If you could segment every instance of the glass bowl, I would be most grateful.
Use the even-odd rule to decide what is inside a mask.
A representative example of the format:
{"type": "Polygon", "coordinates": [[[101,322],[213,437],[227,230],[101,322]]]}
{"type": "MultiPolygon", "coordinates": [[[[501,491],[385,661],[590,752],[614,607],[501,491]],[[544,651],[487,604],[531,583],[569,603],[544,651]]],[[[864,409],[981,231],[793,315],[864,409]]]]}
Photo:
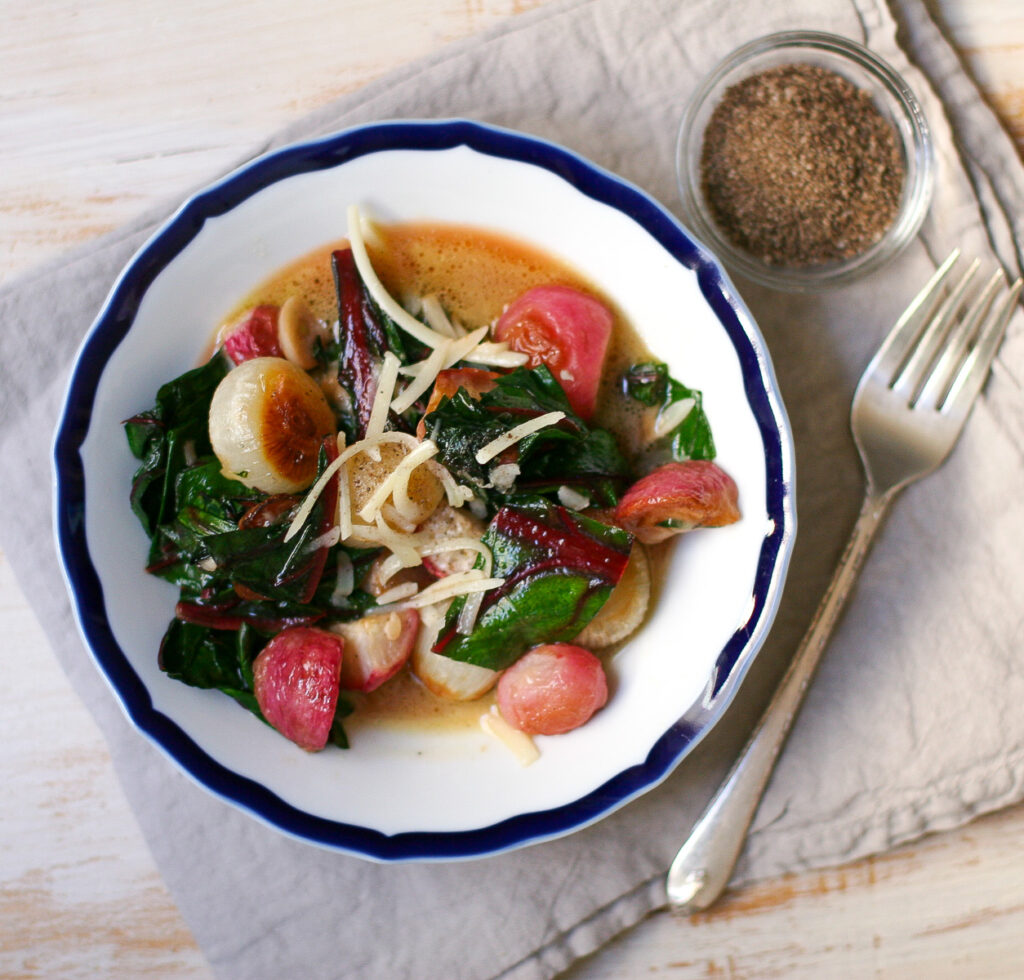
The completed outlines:
{"type": "Polygon", "coordinates": [[[927,211],[931,196],[934,163],[929,129],[920,104],[902,78],[888,65],[864,47],[839,36],[819,32],[793,31],[764,36],[738,49],[717,66],[698,87],[683,114],[677,142],[677,176],[686,219],[698,236],[729,266],[747,278],[770,287],[794,290],[814,290],[851,282],[881,268],[906,246],[917,233],[927,211]],[[882,116],[892,124],[906,171],[895,218],[879,239],[852,257],[805,265],[770,263],[734,242],[711,215],[702,184],[701,158],[706,125],[728,89],[747,78],[773,68],[794,64],[818,66],[838,74],[869,95],[882,116]]]}

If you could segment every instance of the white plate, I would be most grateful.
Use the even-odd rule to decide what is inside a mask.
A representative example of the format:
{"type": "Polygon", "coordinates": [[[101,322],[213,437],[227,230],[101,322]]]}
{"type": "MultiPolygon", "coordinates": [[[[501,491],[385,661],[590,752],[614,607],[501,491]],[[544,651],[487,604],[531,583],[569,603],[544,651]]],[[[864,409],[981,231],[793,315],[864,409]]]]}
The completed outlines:
{"type": "Polygon", "coordinates": [[[119,279],[80,351],[55,444],[57,538],[82,635],[134,723],[205,787],[280,829],[303,839],[381,860],[469,858],[568,833],[610,812],[662,780],[720,715],[765,636],[777,606],[794,536],[792,442],[766,350],[755,324],[717,263],[664,209],[640,191],[554,144],[467,121],[387,123],[359,128],[262,157],[188,201],[136,256],[119,279]],[[352,750],[305,754],[217,692],[197,690],[167,678],[157,667],[156,652],[175,605],[176,589],[142,571],[148,543],[127,502],[135,461],[126,448],[121,422],[151,404],[158,386],[193,366],[216,324],[233,304],[282,265],[344,234],[344,211],[353,202],[379,220],[429,220],[471,224],[520,237],[571,263],[613,299],[676,378],[703,391],[721,464],[738,482],[743,518],[728,528],[689,533],[676,546],[660,603],[644,630],[612,661],[613,697],[591,723],[567,735],[540,739],[542,758],[526,769],[486,734],[362,729],[352,750]]]}

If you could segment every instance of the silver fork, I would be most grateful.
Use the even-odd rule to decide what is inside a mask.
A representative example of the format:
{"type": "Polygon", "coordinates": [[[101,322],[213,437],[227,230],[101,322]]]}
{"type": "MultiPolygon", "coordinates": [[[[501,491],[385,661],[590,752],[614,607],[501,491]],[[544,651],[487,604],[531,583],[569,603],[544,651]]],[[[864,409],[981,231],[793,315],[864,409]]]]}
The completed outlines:
{"type": "Polygon", "coordinates": [[[672,863],[666,881],[668,903],[674,912],[689,914],[709,908],[725,888],[743,846],[751,822],[786,737],[872,541],[892,500],[904,486],[936,469],[953,448],[986,377],[1022,289],[1019,278],[997,303],[1006,279],[1000,269],[971,301],[968,296],[980,263],[974,262],[955,285],[948,284],[960,251],[953,252],[899,319],[861,378],[852,403],[851,426],[866,475],[866,497],[842,559],[785,676],[744,749],[672,863]]]}

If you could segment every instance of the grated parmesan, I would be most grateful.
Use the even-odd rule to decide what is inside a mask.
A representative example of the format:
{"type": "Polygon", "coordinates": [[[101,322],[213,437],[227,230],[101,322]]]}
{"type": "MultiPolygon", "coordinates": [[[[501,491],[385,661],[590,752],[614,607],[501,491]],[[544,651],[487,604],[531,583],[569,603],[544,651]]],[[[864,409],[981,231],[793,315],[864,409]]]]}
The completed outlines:
{"type": "Polygon", "coordinates": [[[485,732],[495,738],[509,749],[523,767],[528,766],[534,762],[540,757],[540,753],[531,737],[525,733],[512,727],[498,712],[496,706],[492,706],[489,712],[482,714],[480,718],[480,725],[485,732]]]}
{"type": "Polygon", "coordinates": [[[428,605],[460,595],[478,592],[484,592],[501,586],[505,579],[485,577],[482,571],[474,569],[468,572],[454,573],[429,585],[403,604],[407,609],[428,605]]]}
{"type": "Polygon", "coordinates": [[[695,406],[695,398],[684,398],[672,403],[659,412],[654,424],[653,431],[654,438],[660,438],[672,431],[685,420],[695,406]]]}
{"type": "Polygon", "coordinates": [[[348,237],[357,269],[371,295],[378,305],[399,327],[424,344],[433,348],[449,339],[422,323],[405,310],[385,289],[375,272],[369,259],[362,230],[362,217],[357,205],[351,205],[347,210],[348,230],[348,237]]]}
{"type": "Polygon", "coordinates": [[[401,414],[413,405],[427,390],[434,382],[439,372],[444,368],[451,348],[455,344],[448,342],[437,347],[424,361],[418,362],[419,368],[412,380],[401,394],[393,399],[390,406],[395,412],[401,414]]]}
{"type": "Polygon", "coordinates": [[[565,412],[555,411],[534,418],[520,424],[508,430],[478,450],[475,457],[478,463],[484,464],[525,437],[541,429],[556,424],[565,418],[565,412]]]}

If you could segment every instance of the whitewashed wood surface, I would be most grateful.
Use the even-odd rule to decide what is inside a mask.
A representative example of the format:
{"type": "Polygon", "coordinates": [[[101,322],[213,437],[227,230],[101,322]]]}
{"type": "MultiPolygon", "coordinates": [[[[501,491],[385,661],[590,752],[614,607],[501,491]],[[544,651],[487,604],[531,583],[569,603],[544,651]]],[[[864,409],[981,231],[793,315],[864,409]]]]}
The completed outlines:
{"type": "MultiPolygon", "coordinates": [[[[399,65],[546,2],[542,0],[365,0],[226,3],[221,0],[107,0],[91,4],[65,0],[0,0],[0,282],[121,224],[152,204],[176,198],[238,158],[269,131],[399,65]]],[[[0,554],[0,629],[4,683],[0,684],[0,978],[209,979],[210,971],[161,881],[116,781],[105,744],[57,664],[0,554]]],[[[573,980],[626,980],[647,976],[673,978],[1024,978],[1024,807],[1018,807],[882,857],[828,872],[792,876],[730,893],[715,911],[688,920],[659,913],[570,972],[573,980]]],[[[1024,150],[1024,2],[1020,0],[930,0],[986,94],[1024,150]]]]}

